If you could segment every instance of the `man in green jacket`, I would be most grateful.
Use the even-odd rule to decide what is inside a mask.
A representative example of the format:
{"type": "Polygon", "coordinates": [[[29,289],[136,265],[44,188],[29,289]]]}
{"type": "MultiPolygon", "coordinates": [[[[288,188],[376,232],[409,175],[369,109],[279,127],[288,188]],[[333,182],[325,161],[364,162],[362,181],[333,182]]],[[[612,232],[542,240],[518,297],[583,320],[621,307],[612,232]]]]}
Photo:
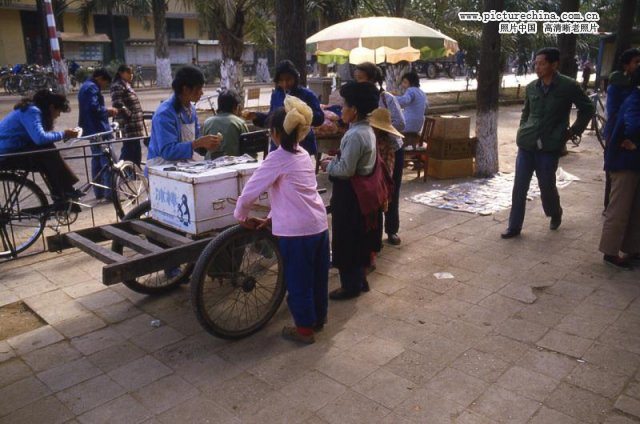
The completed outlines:
{"type": "Polygon", "coordinates": [[[521,232],[525,214],[527,194],[532,176],[535,170],[540,189],[542,205],[546,216],[551,217],[550,230],[557,230],[562,221],[562,210],[556,184],[556,173],[560,154],[567,141],[572,137],[580,135],[589,123],[594,113],[594,106],[575,80],[559,73],[558,68],[560,53],[557,48],[545,48],[538,51],[535,58],[535,69],[538,79],[527,86],[524,107],[517,135],[518,151],[516,161],[516,170],[512,198],[512,206],[507,231],[501,234],[502,238],[510,238],[518,236],[521,232]],[[576,105],[578,112],[577,120],[569,128],[569,122],[572,104],[576,105]]]}
{"type": "Polygon", "coordinates": [[[245,122],[240,116],[242,99],[234,90],[226,90],[221,93],[218,98],[218,114],[207,119],[204,124],[203,134],[210,135],[221,134],[223,141],[218,151],[207,153],[206,159],[213,159],[223,155],[236,156],[240,156],[240,135],[249,131],[245,122]]]}

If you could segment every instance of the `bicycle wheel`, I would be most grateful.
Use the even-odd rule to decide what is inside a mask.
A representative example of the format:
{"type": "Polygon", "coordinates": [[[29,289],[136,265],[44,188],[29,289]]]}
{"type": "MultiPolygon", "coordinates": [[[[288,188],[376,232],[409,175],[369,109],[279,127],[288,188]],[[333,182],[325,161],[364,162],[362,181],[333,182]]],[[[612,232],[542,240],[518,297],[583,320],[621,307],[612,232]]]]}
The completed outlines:
{"type": "Polygon", "coordinates": [[[285,294],[285,286],[283,274],[283,261],[275,237],[266,230],[254,231],[235,226],[223,231],[209,243],[197,261],[191,280],[191,298],[197,319],[207,331],[222,338],[233,339],[245,337],[261,329],[277,311],[281,304],[285,294]]]}
{"type": "MultiPolygon", "coordinates": [[[[122,283],[130,289],[139,293],[152,295],[157,294],[162,294],[174,290],[181,284],[187,281],[193,269],[193,264],[187,263],[171,269],[155,272],[130,280],[125,281],[122,283]]],[[[148,215],[151,209],[150,201],[146,200],[135,207],[126,214],[122,220],[124,221],[143,218],[148,215]]],[[[121,245],[114,241],[112,244],[112,251],[125,256],[130,257],[138,256],[139,253],[121,245]]]]}
{"type": "Polygon", "coordinates": [[[112,196],[114,207],[119,218],[123,218],[126,214],[148,199],[148,180],[139,166],[132,162],[126,161],[117,172],[113,172],[112,185],[112,196]]]}
{"type": "Polygon", "coordinates": [[[606,120],[603,115],[598,113],[593,116],[593,124],[595,132],[597,139],[603,150],[605,149],[605,145],[606,141],[604,136],[603,131],[606,125],[606,120]]]}
{"type": "Polygon", "coordinates": [[[38,238],[44,230],[48,212],[48,202],[42,190],[32,181],[12,173],[0,173],[0,258],[15,256],[30,247],[38,238]]]}

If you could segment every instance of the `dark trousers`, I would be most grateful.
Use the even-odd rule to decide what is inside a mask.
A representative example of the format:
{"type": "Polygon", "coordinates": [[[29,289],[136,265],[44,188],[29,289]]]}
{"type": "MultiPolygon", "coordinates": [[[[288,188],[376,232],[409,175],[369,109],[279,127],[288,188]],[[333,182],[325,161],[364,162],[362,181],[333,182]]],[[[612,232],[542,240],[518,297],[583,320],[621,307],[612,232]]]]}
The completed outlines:
{"type": "MultiPolygon", "coordinates": [[[[107,187],[111,187],[112,175],[111,170],[108,168],[109,162],[108,158],[102,153],[103,146],[91,144],[90,146],[92,155],[91,165],[92,179],[93,182],[107,187]]],[[[111,190],[100,187],[94,185],[93,188],[96,199],[109,198],[111,197],[111,190]]]]}
{"type": "Polygon", "coordinates": [[[35,146],[25,150],[35,150],[48,149],[45,152],[9,158],[1,160],[0,165],[1,169],[23,170],[41,173],[49,189],[52,196],[64,198],[64,194],[74,190],[74,186],[79,180],[61,156],[59,152],[53,144],[46,146],[35,146]]]}
{"type": "Polygon", "coordinates": [[[311,327],[325,322],[327,314],[328,300],[329,246],[329,235],[328,230],[322,233],[310,236],[292,237],[279,237],[279,245],[284,264],[284,276],[288,293],[287,302],[296,326],[301,327],[311,327]]]}
{"type": "Polygon", "coordinates": [[[559,157],[558,153],[554,153],[539,151],[530,151],[519,149],[516,160],[516,168],[514,185],[512,195],[512,206],[509,219],[509,230],[518,231],[522,229],[526,209],[527,195],[534,170],[535,170],[540,190],[542,205],[546,216],[555,217],[562,214],[562,210],[556,184],[556,173],[558,165],[559,157]]]}
{"type": "Polygon", "coordinates": [[[341,286],[343,290],[349,293],[360,293],[366,281],[366,269],[363,267],[355,267],[353,268],[345,269],[343,268],[339,269],[339,274],[340,278],[341,286]]]}
{"type": "Polygon", "coordinates": [[[399,230],[399,205],[400,189],[402,181],[404,162],[404,149],[400,148],[395,153],[394,169],[393,173],[394,191],[386,213],[384,214],[385,218],[385,232],[388,234],[397,234],[399,230]]]}
{"type": "Polygon", "coordinates": [[[140,167],[142,156],[142,151],[139,139],[134,141],[123,142],[120,155],[120,160],[133,162],[140,167]]]}

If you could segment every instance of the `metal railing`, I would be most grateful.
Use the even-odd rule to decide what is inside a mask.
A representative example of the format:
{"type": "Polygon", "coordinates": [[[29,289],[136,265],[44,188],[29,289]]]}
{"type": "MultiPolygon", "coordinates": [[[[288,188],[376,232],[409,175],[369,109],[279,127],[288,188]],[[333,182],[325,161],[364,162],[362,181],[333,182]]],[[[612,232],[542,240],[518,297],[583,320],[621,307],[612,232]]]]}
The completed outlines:
{"type": "MultiPolygon", "coordinates": [[[[84,186],[92,184],[92,177],[90,169],[90,159],[105,153],[92,153],[91,148],[97,146],[106,146],[121,145],[126,142],[139,141],[148,144],[149,136],[141,137],[124,138],[94,142],[85,142],[68,145],[56,146],[56,149],[81,181],[78,183],[84,186]]],[[[3,162],[21,157],[30,157],[40,154],[51,154],[51,148],[4,154],[0,154],[0,172],[7,173],[19,173],[21,168],[3,166],[3,162]]],[[[47,197],[47,201],[51,203],[52,199],[50,191],[41,174],[36,171],[28,171],[29,179],[41,188],[47,197]]],[[[82,227],[82,223],[62,225],[52,225],[47,222],[44,229],[49,228],[58,233],[71,231],[82,227]]],[[[42,249],[33,248],[40,243],[35,243],[26,251],[18,256],[18,258],[46,251],[45,234],[44,230],[40,236],[42,243],[42,249]]],[[[83,203],[82,206],[88,206],[91,218],[89,226],[96,226],[96,215],[93,209],[99,204],[87,205],[83,203]]],[[[114,219],[108,222],[115,222],[119,220],[115,207],[112,207],[114,219]]],[[[16,259],[14,256],[7,258],[0,258],[0,262],[16,259]]],[[[13,228],[9,228],[11,235],[13,235],[13,228]]],[[[115,156],[113,161],[118,162],[115,156]]],[[[110,154],[115,155],[114,150],[110,154]]]]}

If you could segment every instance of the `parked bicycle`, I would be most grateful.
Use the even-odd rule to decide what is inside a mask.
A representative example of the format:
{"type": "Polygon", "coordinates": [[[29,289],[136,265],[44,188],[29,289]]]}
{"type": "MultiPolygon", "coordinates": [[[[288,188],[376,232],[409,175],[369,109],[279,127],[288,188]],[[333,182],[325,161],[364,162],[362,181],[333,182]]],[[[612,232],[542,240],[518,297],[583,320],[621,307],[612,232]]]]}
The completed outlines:
{"type": "Polygon", "coordinates": [[[605,149],[605,145],[606,141],[604,136],[603,131],[606,125],[606,116],[605,105],[602,98],[603,97],[602,92],[598,89],[588,96],[593,103],[595,108],[595,112],[592,119],[591,126],[591,130],[595,131],[596,136],[602,148],[605,149]]]}
{"type": "MultiPolygon", "coordinates": [[[[50,203],[42,189],[29,177],[30,171],[0,170],[0,258],[15,257],[28,248],[37,240],[47,226],[57,232],[61,226],[71,225],[77,220],[79,207],[89,207],[75,200],[54,201],[50,203]]],[[[130,161],[116,161],[110,143],[103,140],[113,134],[113,130],[71,140],[71,144],[81,140],[88,140],[94,143],[103,143],[101,152],[96,155],[105,155],[107,162],[94,178],[99,181],[105,172],[112,172],[111,186],[107,187],[91,180],[80,187],[80,191],[86,194],[94,185],[112,190],[112,202],[118,216],[122,218],[127,213],[148,199],[148,181],[140,167],[130,161]]],[[[90,154],[68,159],[91,158],[95,154],[90,154]]]]}

